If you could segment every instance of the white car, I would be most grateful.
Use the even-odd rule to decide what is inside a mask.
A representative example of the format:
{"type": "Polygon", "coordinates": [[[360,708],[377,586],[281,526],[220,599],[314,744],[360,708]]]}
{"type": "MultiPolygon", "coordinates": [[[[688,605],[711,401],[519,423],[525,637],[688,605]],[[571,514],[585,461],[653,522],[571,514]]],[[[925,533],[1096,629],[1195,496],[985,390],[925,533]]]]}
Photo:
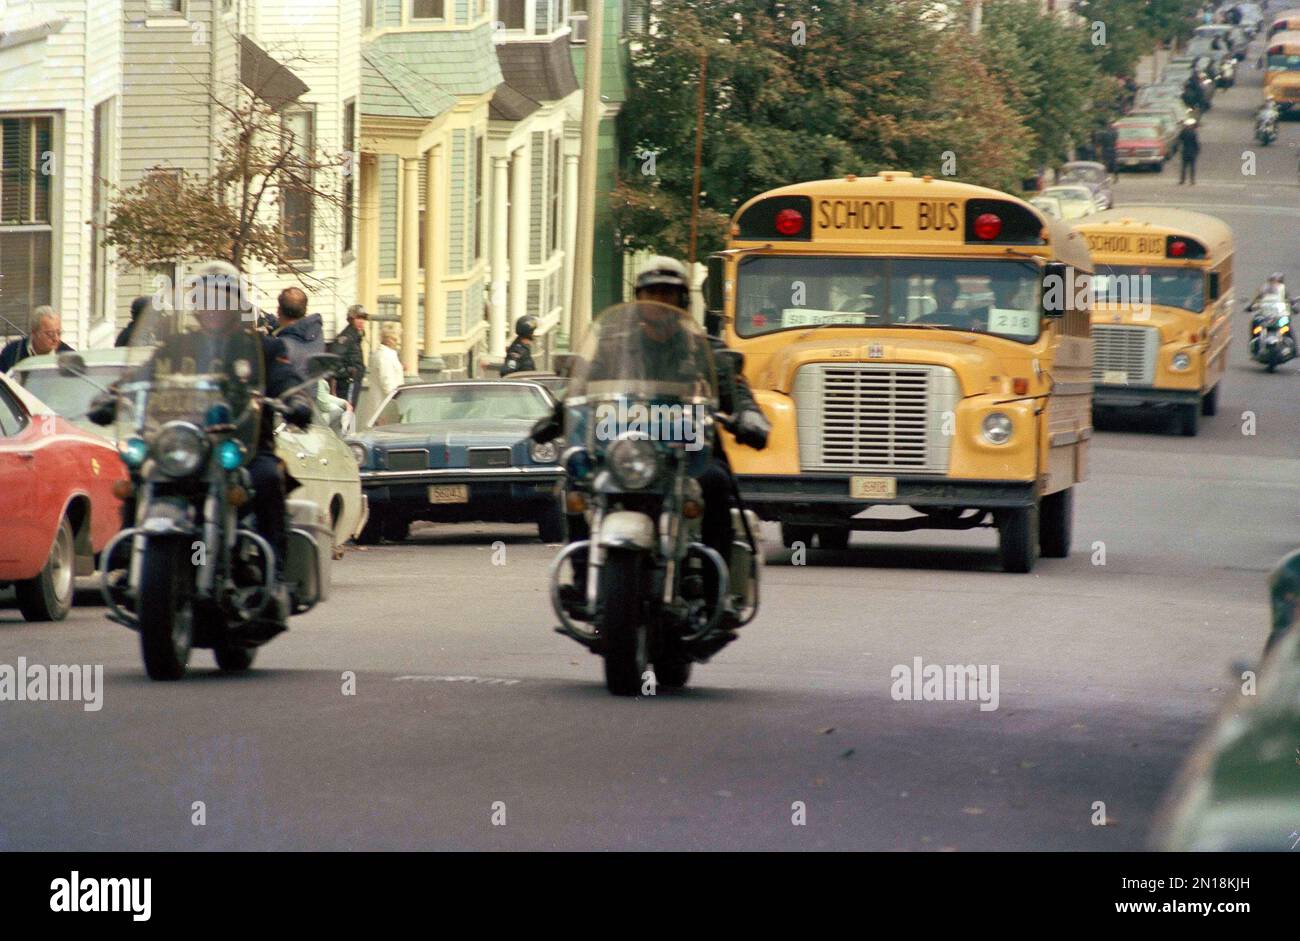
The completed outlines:
{"type": "Polygon", "coordinates": [[[1040,197],[1052,197],[1060,202],[1063,220],[1072,220],[1099,212],[1101,209],[1090,187],[1083,185],[1068,184],[1048,187],[1039,194],[1040,197]]]}

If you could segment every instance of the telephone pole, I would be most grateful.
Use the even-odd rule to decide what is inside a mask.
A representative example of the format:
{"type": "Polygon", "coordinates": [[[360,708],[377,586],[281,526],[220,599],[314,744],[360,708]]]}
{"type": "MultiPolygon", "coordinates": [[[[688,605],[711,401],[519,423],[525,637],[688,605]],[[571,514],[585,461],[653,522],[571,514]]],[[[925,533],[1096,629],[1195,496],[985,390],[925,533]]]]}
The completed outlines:
{"type": "Polygon", "coordinates": [[[585,334],[592,317],[592,277],[600,120],[602,115],[601,83],[603,22],[605,0],[593,0],[588,5],[588,29],[584,78],[581,144],[579,163],[579,185],[571,299],[569,345],[572,350],[585,334]]]}

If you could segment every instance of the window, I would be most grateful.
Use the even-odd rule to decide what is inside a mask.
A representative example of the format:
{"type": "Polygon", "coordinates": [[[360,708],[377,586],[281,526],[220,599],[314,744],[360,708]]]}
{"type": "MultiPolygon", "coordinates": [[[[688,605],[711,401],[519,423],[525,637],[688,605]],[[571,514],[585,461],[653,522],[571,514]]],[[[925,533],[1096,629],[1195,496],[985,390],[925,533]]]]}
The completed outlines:
{"type": "Polygon", "coordinates": [[[93,125],[91,199],[91,256],[90,275],[91,319],[95,321],[107,319],[109,315],[107,307],[107,253],[101,244],[102,227],[108,222],[106,191],[111,171],[109,156],[114,108],[114,99],[110,98],[97,105],[94,110],[93,125]]]}
{"type": "Polygon", "coordinates": [[[23,326],[33,307],[51,303],[52,267],[51,185],[53,164],[53,119],[48,116],[0,118],[0,278],[0,315],[23,326]]]}
{"type": "Polygon", "coordinates": [[[562,175],[562,136],[558,134],[552,138],[551,156],[549,205],[550,217],[549,222],[548,245],[549,253],[554,254],[557,250],[558,244],[561,183],[562,175]]]}
{"type": "Polygon", "coordinates": [[[570,0],[569,8],[570,15],[587,14],[588,10],[588,0],[570,0]]]}
{"type": "Polygon", "coordinates": [[[484,184],[484,148],[485,138],[481,136],[475,136],[475,158],[474,197],[472,223],[474,227],[473,260],[476,262],[482,258],[482,233],[484,222],[483,214],[484,184]]]}
{"type": "Polygon", "coordinates": [[[352,253],[354,249],[355,183],[359,171],[360,156],[356,149],[356,100],[345,102],[343,118],[343,145],[348,161],[343,181],[342,232],[341,251],[345,254],[352,253]]]}
{"type": "Polygon", "coordinates": [[[410,0],[410,19],[417,20],[443,19],[445,15],[444,10],[444,0],[410,0]]]}
{"type": "Polygon", "coordinates": [[[148,12],[153,13],[166,13],[184,15],[184,0],[149,0],[148,12]]]}
{"type": "Polygon", "coordinates": [[[375,25],[375,12],[376,0],[363,0],[363,27],[366,29],[373,29],[375,25]]]}
{"type": "Polygon", "coordinates": [[[281,219],[286,258],[295,261],[307,261],[311,259],[313,239],[313,183],[312,164],[314,152],[314,114],[309,111],[293,111],[285,114],[283,120],[284,146],[292,158],[286,162],[280,187],[281,207],[281,219]]]}
{"type": "Polygon", "coordinates": [[[9,391],[0,383],[0,437],[12,437],[18,434],[27,424],[27,415],[25,410],[11,395],[9,391]]]}
{"type": "Polygon", "coordinates": [[[504,28],[510,30],[522,30],[526,28],[526,8],[527,0],[498,0],[498,20],[504,24],[504,28]]]}

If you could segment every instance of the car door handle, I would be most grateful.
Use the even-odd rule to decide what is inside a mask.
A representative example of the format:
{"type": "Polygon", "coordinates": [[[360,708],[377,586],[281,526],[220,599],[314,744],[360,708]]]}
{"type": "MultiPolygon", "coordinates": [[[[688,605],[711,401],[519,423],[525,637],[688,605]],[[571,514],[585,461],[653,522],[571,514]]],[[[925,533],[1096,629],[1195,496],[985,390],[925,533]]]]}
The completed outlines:
{"type": "Polygon", "coordinates": [[[35,456],[34,452],[30,451],[20,451],[16,452],[16,456],[21,459],[26,460],[33,460],[35,456]]]}

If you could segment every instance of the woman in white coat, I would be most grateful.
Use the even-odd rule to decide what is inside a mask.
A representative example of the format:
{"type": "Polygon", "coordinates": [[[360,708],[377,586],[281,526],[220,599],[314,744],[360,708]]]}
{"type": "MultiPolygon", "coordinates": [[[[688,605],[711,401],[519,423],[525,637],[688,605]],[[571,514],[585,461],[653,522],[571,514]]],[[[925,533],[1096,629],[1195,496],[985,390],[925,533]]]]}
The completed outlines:
{"type": "Polygon", "coordinates": [[[381,345],[377,348],[372,358],[371,373],[375,379],[378,402],[382,404],[393,391],[403,383],[404,373],[398,353],[400,341],[400,327],[396,324],[383,324],[380,333],[381,345]]]}

